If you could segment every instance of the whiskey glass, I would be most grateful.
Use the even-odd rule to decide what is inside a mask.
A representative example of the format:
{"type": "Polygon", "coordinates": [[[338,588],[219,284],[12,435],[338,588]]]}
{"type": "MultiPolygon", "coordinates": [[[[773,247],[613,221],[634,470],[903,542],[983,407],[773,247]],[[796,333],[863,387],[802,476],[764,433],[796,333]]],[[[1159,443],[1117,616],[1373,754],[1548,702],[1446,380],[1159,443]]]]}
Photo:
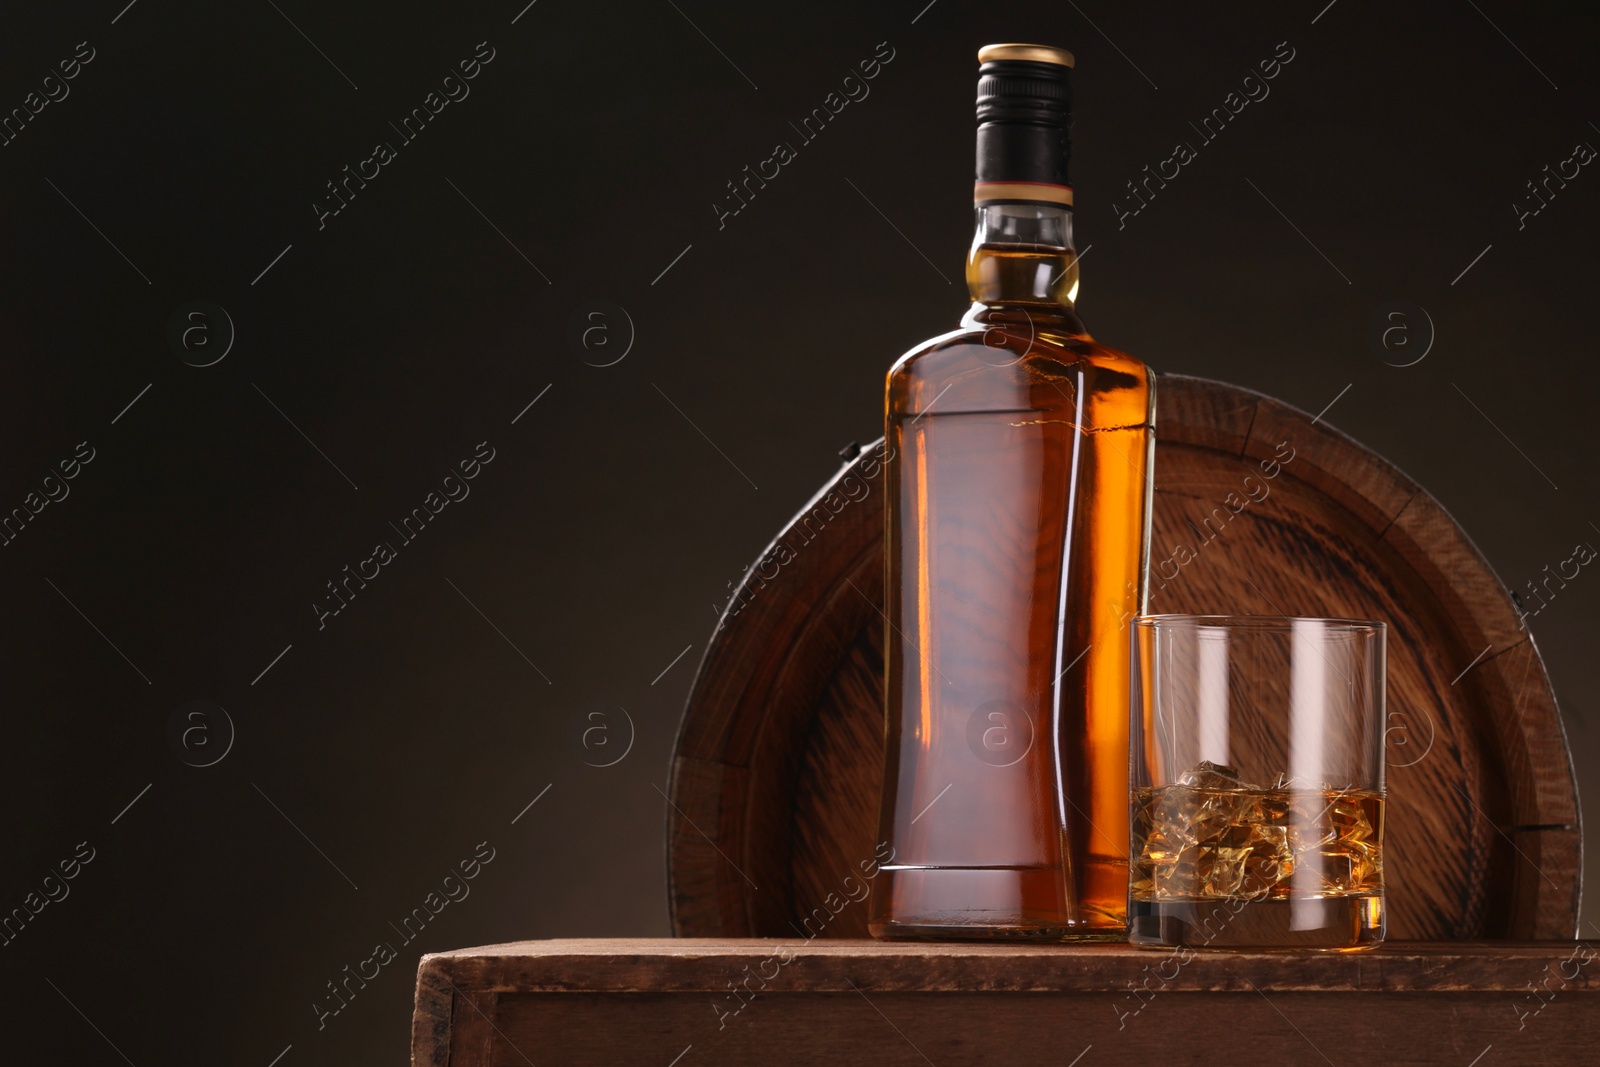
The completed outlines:
{"type": "Polygon", "coordinates": [[[1134,945],[1358,951],[1380,943],[1385,931],[1383,871],[1385,624],[1351,619],[1252,616],[1161,615],[1138,618],[1133,626],[1133,678],[1130,723],[1130,940],[1134,945]]]}

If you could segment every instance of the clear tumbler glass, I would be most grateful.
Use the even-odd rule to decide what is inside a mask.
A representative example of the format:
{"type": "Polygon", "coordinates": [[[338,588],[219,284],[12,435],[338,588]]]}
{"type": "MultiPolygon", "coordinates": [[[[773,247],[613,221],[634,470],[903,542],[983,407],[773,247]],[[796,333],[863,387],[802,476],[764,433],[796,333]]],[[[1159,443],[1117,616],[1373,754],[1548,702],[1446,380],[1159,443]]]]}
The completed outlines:
{"type": "Polygon", "coordinates": [[[1382,853],[1384,778],[1385,625],[1381,622],[1317,618],[1164,615],[1135,620],[1130,735],[1131,764],[1130,941],[1136,945],[1211,948],[1362,949],[1381,942],[1385,929],[1382,853]]]}

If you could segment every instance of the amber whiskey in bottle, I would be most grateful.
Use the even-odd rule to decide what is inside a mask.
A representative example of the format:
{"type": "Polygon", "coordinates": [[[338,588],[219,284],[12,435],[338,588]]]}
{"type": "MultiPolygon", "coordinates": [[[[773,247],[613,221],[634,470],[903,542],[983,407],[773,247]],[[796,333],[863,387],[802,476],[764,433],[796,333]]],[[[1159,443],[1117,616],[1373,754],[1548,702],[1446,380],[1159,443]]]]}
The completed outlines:
{"type": "Polygon", "coordinates": [[[1140,361],[1093,341],[1074,308],[1080,282],[1068,175],[1072,56],[1054,47],[990,45],[979,52],[976,230],[965,270],[972,303],[959,328],[909,351],[889,371],[886,390],[887,488],[886,766],[880,837],[895,849],[871,898],[870,930],[879,938],[1120,939],[1126,934],[1129,829],[1128,732],[1131,621],[1145,609],[1153,451],[1154,380],[1140,361]]]}

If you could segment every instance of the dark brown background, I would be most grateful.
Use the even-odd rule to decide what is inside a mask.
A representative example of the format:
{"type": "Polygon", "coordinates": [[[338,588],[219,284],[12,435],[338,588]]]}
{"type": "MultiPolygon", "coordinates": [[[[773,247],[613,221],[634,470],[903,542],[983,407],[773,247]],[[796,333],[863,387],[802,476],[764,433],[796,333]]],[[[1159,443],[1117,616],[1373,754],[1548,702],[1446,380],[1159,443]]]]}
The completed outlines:
{"type": "MultiPolygon", "coordinates": [[[[1594,17],[1521,10],[1501,0],[1402,8],[1347,0],[1227,9],[1038,4],[751,5],[702,0],[599,6],[563,0],[447,5],[116,1],[0,15],[0,108],[11,109],[84,39],[97,56],[0,156],[0,511],[15,507],[83,440],[97,456],[0,556],[3,836],[0,911],[16,907],[83,840],[97,856],[0,954],[13,1050],[80,1063],[243,1063],[402,1062],[418,952],[530,936],[664,934],[663,811],[667,755],[684,693],[728,585],[835,465],[839,446],[877,435],[883,370],[906,347],[952,326],[962,311],[976,46],[1008,38],[1059,43],[1078,52],[1075,180],[1086,275],[1080,307],[1098,335],[1164,369],[1227,379],[1318,413],[1384,454],[1440,497],[1514,588],[1600,538],[1594,434],[1593,247],[1600,179],[1587,168],[1520,232],[1512,203],[1580,140],[1598,146],[1594,17]],[[497,458],[345,611],[319,632],[312,602],[484,439],[497,458]],[[496,58],[341,214],[319,231],[310,203],[483,40],[496,58]],[[744,211],[719,230],[712,203],[885,40],[895,59],[744,211]],[[226,307],[238,334],[228,358],[201,370],[180,362],[164,337],[174,308],[196,298],[226,307]],[[228,757],[208,769],[186,766],[167,734],[174,712],[197,698],[225,707],[238,733],[228,757]],[[1419,365],[1387,366],[1368,337],[1373,312],[1395,299],[1425,307],[1438,340],[1419,365]],[[408,946],[389,929],[483,840],[496,859],[408,946]],[[1212,145],[1189,129],[1285,40],[1297,55],[1212,145]],[[1200,156],[1119,232],[1111,201],[1181,138],[1200,156]],[[573,345],[568,325],[596,299],[624,307],[638,336],[626,359],[573,345]],[[387,938],[401,955],[319,1031],[313,1002],[387,938]]],[[[1600,679],[1592,663],[1600,580],[1586,569],[1534,619],[1590,797],[1600,679]]]]}

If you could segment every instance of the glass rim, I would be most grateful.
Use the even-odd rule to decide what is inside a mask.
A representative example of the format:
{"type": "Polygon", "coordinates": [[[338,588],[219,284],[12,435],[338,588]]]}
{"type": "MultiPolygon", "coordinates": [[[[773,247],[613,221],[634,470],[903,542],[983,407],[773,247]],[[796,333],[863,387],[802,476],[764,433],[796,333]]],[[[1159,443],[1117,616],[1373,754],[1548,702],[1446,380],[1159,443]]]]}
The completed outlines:
{"type": "Polygon", "coordinates": [[[1133,621],[1134,625],[1157,629],[1176,626],[1208,626],[1223,629],[1258,629],[1290,631],[1296,623],[1313,623],[1327,631],[1382,634],[1389,626],[1383,621],[1342,617],[1313,617],[1274,615],[1243,615],[1170,613],[1137,616],[1133,621]]]}

